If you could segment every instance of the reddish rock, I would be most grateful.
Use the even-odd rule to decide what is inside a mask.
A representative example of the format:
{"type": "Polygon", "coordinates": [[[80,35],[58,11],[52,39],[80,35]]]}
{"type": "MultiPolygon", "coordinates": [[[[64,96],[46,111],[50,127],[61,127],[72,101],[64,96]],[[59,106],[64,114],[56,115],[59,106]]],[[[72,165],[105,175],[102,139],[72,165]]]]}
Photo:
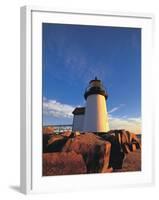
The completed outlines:
{"type": "Polygon", "coordinates": [[[126,131],[128,135],[129,133],[130,135],[130,144],[136,143],[134,144],[136,144],[136,148],[139,149],[141,149],[141,141],[137,136],[135,133],[132,133],[128,131],[126,131]]]}
{"type": "Polygon", "coordinates": [[[142,142],[137,138],[136,134],[132,133],[128,131],[122,130],[123,131],[119,132],[119,136],[121,137],[121,144],[123,147],[124,152],[127,153],[128,153],[133,150],[132,146],[134,146],[134,148],[136,147],[132,144],[135,144],[137,148],[138,146],[140,150],[141,146],[140,143],[142,142]]]}
{"type": "Polygon", "coordinates": [[[114,168],[112,169],[121,169],[123,164],[123,161],[125,157],[125,154],[130,153],[133,149],[132,144],[134,144],[135,143],[137,147],[141,148],[140,141],[135,134],[128,131],[126,131],[123,129],[119,130],[111,130],[108,132],[104,134],[104,133],[100,135],[105,140],[110,142],[112,146],[111,151],[110,162],[110,166],[114,168]]]}
{"type": "MultiPolygon", "coordinates": [[[[141,150],[141,143],[135,134],[128,131],[122,130],[112,130],[106,133],[100,133],[99,135],[92,133],[81,133],[77,132],[77,133],[67,131],[58,135],[54,134],[43,134],[43,138],[45,135],[45,148],[43,148],[43,153],[50,153],[50,157],[53,152],[59,152],[54,154],[53,160],[58,163],[62,162],[58,156],[62,155],[64,162],[61,167],[67,171],[68,171],[67,167],[71,166],[71,158],[72,162],[73,168],[75,165],[76,156],[80,155],[83,159],[86,168],[87,168],[85,173],[103,173],[110,172],[113,170],[118,170],[122,169],[123,165],[124,158],[132,152],[129,151],[135,151],[140,148],[141,150]],[[70,153],[73,152],[77,154],[69,156],[69,164],[66,168],[67,161],[65,161],[66,155],[60,153],[70,153]]],[[[52,164],[54,163],[48,159],[49,160],[45,159],[45,169],[46,167],[46,160],[47,160],[47,163],[51,162],[51,164],[47,164],[48,167],[53,166],[54,171],[56,167],[52,164]]],[[[70,172],[70,174],[76,174],[76,172],[70,172]]],[[[56,175],[61,172],[52,173],[56,175]]],[[[45,171],[44,175],[47,172],[45,171]]]]}
{"type": "Polygon", "coordinates": [[[109,167],[110,157],[111,147],[111,143],[107,142],[106,141],[105,147],[104,160],[103,158],[104,163],[103,161],[103,166],[100,172],[102,173],[106,173],[114,171],[113,170],[113,168],[111,167],[109,167]]]}
{"type": "Polygon", "coordinates": [[[122,168],[123,162],[125,155],[123,151],[122,145],[121,144],[119,140],[118,134],[115,132],[109,132],[111,133],[103,134],[101,137],[105,140],[110,142],[111,144],[110,160],[109,165],[111,167],[114,169],[120,169],[122,168]]]}
{"type": "Polygon", "coordinates": [[[74,136],[79,136],[80,134],[80,132],[79,131],[75,131],[74,134],[74,136]]]}
{"type": "Polygon", "coordinates": [[[43,131],[42,129],[43,134],[50,134],[54,133],[54,127],[50,126],[46,126],[48,127],[43,127],[43,131]]]}
{"type": "Polygon", "coordinates": [[[141,150],[137,150],[133,152],[131,152],[128,154],[126,154],[126,156],[124,160],[123,165],[121,169],[115,169],[112,171],[117,172],[121,172],[136,171],[141,171],[141,150]]]}
{"type": "Polygon", "coordinates": [[[85,174],[87,171],[85,163],[81,154],[78,154],[74,152],[58,152],[56,153],[44,153],[43,156],[43,176],[63,175],[80,174],[85,174]]]}
{"type": "Polygon", "coordinates": [[[48,145],[50,145],[57,141],[62,140],[65,138],[61,135],[52,135],[48,141],[48,145]]]}
{"type": "Polygon", "coordinates": [[[122,150],[124,153],[128,153],[130,152],[132,148],[131,147],[134,142],[140,150],[141,146],[141,142],[140,139],[137,138],[136,134],[130,132],[123,129],[119,130],[111,130],[105,134],[101,135],[101,137],[109,141],[110,140],[111,142],[111,140],[113,141],[115,137],[115,141],[116,139],[118,144],[119,142],[119,145],[121,145],[122,150]]]}
{"type": "Polygon", "coordinates": [[[43,142],[42,140],[43,146],[43,153],[47,152],[48,144],[49,139],[52,137],[52,134],[43,134],[42,139],[43,137],[43,142]]]}
{"type": "Polygon", "coordinates": [[[60,135],[64,137],[68,137],[68,138],[73,136],[73,133],[70,131],[65,131],[60,134],[60,135]]]}
{"type": "Polygon", "coordinates": [[[132,151],[136,151],[136,144],[134,142],[132,145],[132,151]]]}
{"type": "Polygon", "coordinates": [[[61,135],[54,135],[56,134],[52,135],[49,139],[47,144],[47,148],[45,152],[45,153],[49,152],[47,153],[52,152],[57,152],[61,151],[61,150],[66,142],[67,140],[67,138],[61,135]]]}
{"type": "Polygon", "coordinates": [[[63,152],[67,152],[74,151],[77,153],[80,153],[83,157],[87,167],[87,172],[90,173],[105,172],[109,165],[109,161],[111,145],[110,143],[103,140],[103,139],[96,135],[92,133],[85,133],[69,139],[64,146],[62,150],[63,152]]]}

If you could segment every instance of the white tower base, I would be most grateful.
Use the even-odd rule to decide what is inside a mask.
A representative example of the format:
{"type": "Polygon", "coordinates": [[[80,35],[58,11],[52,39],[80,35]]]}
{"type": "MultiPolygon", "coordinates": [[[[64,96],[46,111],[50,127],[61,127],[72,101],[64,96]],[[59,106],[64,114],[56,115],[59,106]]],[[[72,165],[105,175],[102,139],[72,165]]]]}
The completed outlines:
{"type": "Polygon", "coordinates": [[[104,96],[99,94],[93,94],[87,97],[87,98],[85,114],[84,123],[84,131],[87,132],[106,132],[110,130],[109,128],[108,117],[107,109],[106,104],[106,100],[104,96]]]}

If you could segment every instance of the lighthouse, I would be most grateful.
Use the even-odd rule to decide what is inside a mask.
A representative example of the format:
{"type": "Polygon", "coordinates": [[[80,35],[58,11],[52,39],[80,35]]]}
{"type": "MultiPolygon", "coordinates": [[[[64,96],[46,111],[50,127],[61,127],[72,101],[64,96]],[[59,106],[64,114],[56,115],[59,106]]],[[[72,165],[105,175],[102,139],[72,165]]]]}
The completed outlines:
{"type": "Polygon", "coordinates": [[[101,132],[105,132],[109,131],[108,115],[107,110],[107,102],[108,95],[101,81],[95,77],[95,79],[91,80],[84,94],[84,97],[86,101],[86,105],[85,109],[84,120],[83,131],[88,132],[95,132],[99,133],[101,132]]]}
{"type": "Polygon", "coordinates": [[[72,131],[86,132],[90,132],[101,133],[109,131],[109,126],[106,100],[107,102],[108,95],[101,81],[95,77],[96,78],[90,81],[88,86],[85,91],[84,96],[84,97],[86,101],[86,106],[84,107],[76,107],[72,113],[74,114],[73,121],[72,131]]]}

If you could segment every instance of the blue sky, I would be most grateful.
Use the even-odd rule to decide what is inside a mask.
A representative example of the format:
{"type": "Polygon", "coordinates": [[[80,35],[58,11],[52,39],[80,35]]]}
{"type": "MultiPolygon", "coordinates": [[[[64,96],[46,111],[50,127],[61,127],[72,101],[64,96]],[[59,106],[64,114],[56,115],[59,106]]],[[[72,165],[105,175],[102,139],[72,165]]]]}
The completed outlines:
{"type": "Polygon", "coordinates": [[[85,106],[85,101],[83,95],[86,87],[88,86],[88,82],[96,76],[102,80],[108,92],[108,97],[107,104],[110,120],[110,128],[128,126],[136,126],[136,130],[138,127],[140,132],[141,120],[141,29],[137,28],[129,28],[93,26],[54,24],[48,24],[44,23],[42,28],[43,38],[43,55],[42,59],[43,67],[43,124],[72,124],[72,110],[77,106],[85,106]]]}

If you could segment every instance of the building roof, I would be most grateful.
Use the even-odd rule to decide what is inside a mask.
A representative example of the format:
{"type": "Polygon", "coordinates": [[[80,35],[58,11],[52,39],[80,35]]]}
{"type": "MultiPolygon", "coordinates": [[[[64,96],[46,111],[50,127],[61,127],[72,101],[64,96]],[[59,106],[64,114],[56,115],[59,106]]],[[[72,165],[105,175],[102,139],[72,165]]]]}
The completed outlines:
{"type": "Polygon", "coordinates": [[[72,113],[75,115],[84,115],[85,111],[85,107],[76,107],[72,113]]]}
{"type": "Polygon", "coordinates": [[[89,83],[89,84],[95,81],[97,82],[101,82],[101,80],[99,80],[96,76],[94,80],[93,78],[89,83]]]}
{"type": "Polygon", "coordinates": [[[98,94],[103,95],[107,100],[108,96],[108,95],[105,88],[102,83],[101,80],[97,79],[97,77],[94,77],[96,78],[90,81],[88,86],[85,91],[84,96],[85,100],[87,100],[87,97],[94,94],[98,94]]]}

